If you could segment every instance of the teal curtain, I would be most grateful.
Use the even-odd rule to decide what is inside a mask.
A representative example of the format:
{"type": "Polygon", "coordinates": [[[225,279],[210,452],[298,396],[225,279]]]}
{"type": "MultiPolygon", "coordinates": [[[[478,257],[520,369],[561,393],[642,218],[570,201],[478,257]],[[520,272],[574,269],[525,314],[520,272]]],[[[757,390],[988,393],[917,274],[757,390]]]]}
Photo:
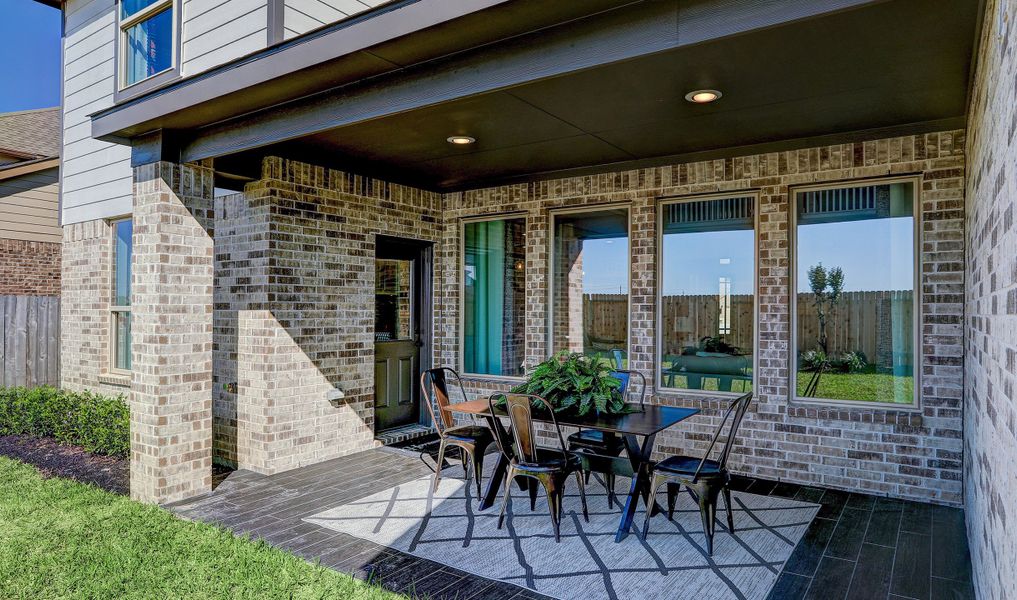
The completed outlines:
{"type": "Polygon", "coordinates": [[[498,375],[502,374],[503,333],[506,261],[506,231],[504,221],[489,221],[466,224],[465,229],[465,254],[464,351],[464,370],[471,373],[498,375]]]}

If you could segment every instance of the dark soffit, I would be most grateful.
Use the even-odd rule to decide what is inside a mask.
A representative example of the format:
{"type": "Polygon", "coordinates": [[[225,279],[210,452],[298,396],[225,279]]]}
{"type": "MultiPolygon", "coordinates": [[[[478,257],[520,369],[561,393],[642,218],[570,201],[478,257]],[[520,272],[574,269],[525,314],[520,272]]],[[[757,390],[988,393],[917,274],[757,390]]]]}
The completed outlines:
{"type": "Polygon", "coordinates": [[[722,153],[763,151],[860,139],[867,135],[899,135],[962,126],[978,11],[975,3],[946,0],[892,0],[866,7],[665,52],[336,129],[218,160],[225,170],[248,171],[261,155],[281,155],[439,190],[451,190],[547,177],[656,164],[688,158],[708,158],[722,153]],[[693,105],[682,100],[686,91],[699,88],[721,88],[725,97],[712,105],[693,105]],[[468,134],[479,139],[475,145],[455,148],[444,141],[452,134],[468,134]]]}

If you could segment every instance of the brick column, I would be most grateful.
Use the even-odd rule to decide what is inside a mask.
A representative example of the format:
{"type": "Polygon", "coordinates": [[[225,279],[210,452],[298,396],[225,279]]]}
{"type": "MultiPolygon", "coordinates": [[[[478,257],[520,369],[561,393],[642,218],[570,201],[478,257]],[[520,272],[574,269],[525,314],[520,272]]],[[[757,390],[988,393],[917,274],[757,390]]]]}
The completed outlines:
{"type": "Polygon", "coordinates": [[[131,497],[140,501],[166,503],[211,491],[212,416],[212,319],[213,255],[212,215],[213,173],[210,168],[159,162],[141,166],[134,169],[132,314],[131,463],[131,497]]]}

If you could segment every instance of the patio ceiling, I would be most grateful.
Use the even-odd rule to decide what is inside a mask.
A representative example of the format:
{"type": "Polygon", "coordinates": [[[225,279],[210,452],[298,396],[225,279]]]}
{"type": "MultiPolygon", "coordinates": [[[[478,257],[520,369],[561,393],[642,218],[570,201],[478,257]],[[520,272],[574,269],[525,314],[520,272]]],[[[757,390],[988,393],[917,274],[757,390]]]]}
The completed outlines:
{"type": "MultiPolygon", "coordinates": [[[[978,1],[932,0],[834,0],[745,4],[718,0],[680,3],[657,1],[635,3],[328,91],[225,120],[195,122],[207,109],[184,111],[116,132],[117,107],[93,118],[93,129],[111,137],[162,126],[178,147],[181,161],[215,157],[222,172],[254,178],[262,155],[279,155],[442,191],[587,172],[620,169],[726,155],[850,141],[865,137],[908,134],[962,126],[980,9],[978,1]],[[683,99],[688,91],[705,88],[721,89],[724,97],[710,105],[694,105],[683,99]],[[445,139],[456,134],[476,137],[475,144],[454,147],[445,139]]],[[[402,41],[411,49],[418,42],[411,34],[402,41]]],[[[167,103],[175,90],[152,100],[167,103]]],[[[144,101],[126,110],[144,110],[144,101]]]]}
{"type": "Polygon", "coordinates": [[[711,150],[750,146],[745,152],[815,143],[820,135],[826,143],[849,139],[851,133],[876,129],[913,133],[963,124],[978,3],[947,0],[896,0],[647,56],[339,128],[249,152],[221,161],[226,170],[268,153],[332,165],[436,189],[447,190],[587,170],[663,163],[685,157],[708,158],[711,150]],[[720,89],[724,96],[713,104],[697,105],[683,100],[688,91],[703,88],[720,89]],[[468,146],[452,146],[445,139],[454,134],[472,135],[478,142],[468,146]]]}

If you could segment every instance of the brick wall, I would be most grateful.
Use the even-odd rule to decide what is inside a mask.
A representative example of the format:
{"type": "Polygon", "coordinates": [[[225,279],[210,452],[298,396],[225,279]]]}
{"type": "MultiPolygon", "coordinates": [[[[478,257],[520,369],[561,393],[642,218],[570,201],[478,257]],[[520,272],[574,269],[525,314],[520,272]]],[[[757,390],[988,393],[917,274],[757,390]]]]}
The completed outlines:
{"type": "Polygon", "coordinates": [[[126,394],[129,390],[130,378],[109,375],[110,355],[110,308],[112,296],[112,274],[113,240],[110,226],[106,220],[93,220],[63,227],[61,294],[61,386],[68,389],[80,390],[89,389],[111,395],[126,394]]]}
{"type": "Polygon", "coordinates": [[[210,168],[159,162],[134,168],[132,286],[132,361],[130,407],[131,451],[130,470],[131,498],[148,502],[171,502],[211,491],[212,428],[213,264],[213,173],[210,168]]]}
{"type": "Polygon", "coordinates": [[[1017,170],[1017,77],[1016,0],[988,1],[969,118],[966,245],[967,266],[965,392],[965,491],[966,517],[977,597],[997,600],[1017,598],[1017,579],[1012,571],[1017,563],[1017,501],[1017,338],[1017,170]],[[996,18],[1002,7],[1008,9],[1008,19],[996,18]]]}
{"type": "Polygon", "coordinates": [[[0,295],[60,296],[61,262],[61,243],[39,242],[5,239],[0,239],[0,295]]]}
{"type": "MultiPolygon", "coordinates": [[[[239,320],[223,317],[221,323],[238,322],[236,441],[216,440],[217,452],[236,445],[236,462],[242,468],[271,473],[348,454],[374,446],[374,336],[375,236],[380,234],[436,242],[440,236],[440,195],[278,158],[268,158],[263,163],[263,179],[245,188],[248,215],[223,234],[228,238],[216,260],[224,269],[218,273],[216,286],[222,294],[218,310],[226,309],[227,301],[240,310],[239,320]]],[[[217,379],[228,378],[230,329],[217,327],[217,379]]],[[[229,437],[229,414],[217,416],[219,437],[229,437]]],[[[216,408],[228,409],[226,401],[216,408]]]]}
{"type": "MultiPolygon", "coordinates": [[[[445,195],[445,215],[448,226],[465,217],[522,211],[527,217],[527,363],[531,366],[547,357],[548,210],[626,202],[632,211],[630,365],[653,380],[656,361],[656,212],[659,198],[695,194],[758,190],[760,194],[758,241],[759,265],[759,347],[758,398],[745,422],[732,464],[736,470],[765,477],[951,504],[961,504],[962,419],[963,207],[964,132],[944,132],[508,186],[445,195]],[[921,174],[922,233],[922,408],[920,412],[801,405],[788,401],[789,342],[789,190],[790,186],[903,174],[921,174]]],[[[691,394],[659,393],[651,401],[703,409],[702,417],[657,437],[661,453],[700,452],[721,408],[720,402],[691,394]]],[[[454,329],[458,317],[457,228],[447,226],[444,233],[445,261],[441,274],[441,303],[437,308],[442,330],[454,329]]],[[[437,364],[459,364],[455,337],[438,339],[437,364]]],[[[473,383],[473,391],[505,389],[506,384],[484,379],[473,383]]]]}

